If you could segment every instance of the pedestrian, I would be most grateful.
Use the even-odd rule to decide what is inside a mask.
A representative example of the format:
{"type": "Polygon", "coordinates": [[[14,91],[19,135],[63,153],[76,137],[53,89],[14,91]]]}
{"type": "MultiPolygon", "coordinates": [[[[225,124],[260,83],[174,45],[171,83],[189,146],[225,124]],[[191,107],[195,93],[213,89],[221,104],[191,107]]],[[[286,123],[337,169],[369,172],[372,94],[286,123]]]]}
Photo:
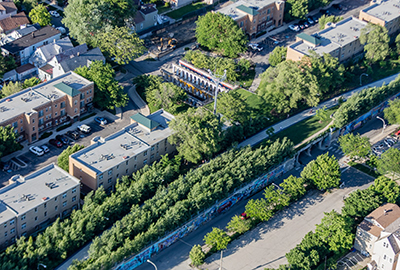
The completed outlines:
{"type": "Polygon", "coordinates": [[[281,125],[280,130],[282,130],[283,129],[281,125]]]}

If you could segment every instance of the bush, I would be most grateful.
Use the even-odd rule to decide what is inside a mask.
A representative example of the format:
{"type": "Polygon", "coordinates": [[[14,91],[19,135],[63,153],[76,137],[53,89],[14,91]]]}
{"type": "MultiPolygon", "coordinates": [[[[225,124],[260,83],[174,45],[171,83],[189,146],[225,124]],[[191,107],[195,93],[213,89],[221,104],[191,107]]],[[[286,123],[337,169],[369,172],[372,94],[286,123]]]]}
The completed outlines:
{"type": "Polygon", "coordinates": [[[86,120],[87,119],[97,114],[94,112],[91,113],[86,115],[80,118],[80,121],[86,120]]]}
{"type": "Polygon", "coordinates": [[[65,129],[72,126],[72,123],[68,123],[68,124],[63,125],[56,128],[56,130],[57,132],[65,129]]]}
{"type": "Polygon", "coordinates": [[[202,249],[200,245],[194,245],[191,250],[189,256],[191,260],[191,264],[196,267],[201,265],[204,263],[205,255],[205,254],[202,249]]]}
{"type": "Polygon", "coordinates": [[[53,133],[51,130],[50,132],[46,132],[42,134],[39,138],[39,140],[42,140],[47,138],[53,134],[53,133]]]}
{"type": "Polygon", "coordinates": [[[229,243],[231,239],[230,238],[226,233],[226,232],[218,228],[213,228],[213,230],[207,234],[206,235],[204,238],[204,242],[208,245],[212,247],[218,251],[226,248],[229,243]]]}
{"type": "Polygon", "coordinates": [[[64,170],[68,172],[69,172],[69,156],[78,151],[84,148],[84,146],[78,144],[74,144],[71,148],[71,146],[69,146],[59,155],[57,160],[58,162],[58,166],[64,170]]]}

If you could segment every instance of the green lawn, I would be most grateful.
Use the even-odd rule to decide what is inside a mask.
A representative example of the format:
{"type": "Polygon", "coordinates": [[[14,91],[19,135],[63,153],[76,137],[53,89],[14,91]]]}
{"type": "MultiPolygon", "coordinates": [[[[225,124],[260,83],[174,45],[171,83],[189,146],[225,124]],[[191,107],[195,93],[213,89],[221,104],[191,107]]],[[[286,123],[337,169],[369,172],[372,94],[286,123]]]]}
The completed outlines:
{"type": "Polygon", "coordinates": [[[166,7],[165,5],[162,5],[157,7],[158,13],[158,14],[162,14],[164,12],[171,10],[171,6],[166,7]]]}
{"type": "Polygon", "coordinates": [[[170,12],[166,14],[165,15],[174,19],[178,19],[184,17],[182,16],[188,13],[202,8],[208,5],[202,2],[198,2],[190,5],[188,5],[170,12]]]}
{"type": "Polygon", "coordinates": [[[256,74],[255,69],[251,69],[244,77],[239,77],[238,80],[239,84],[243,87],[247,89],[252,85],[255,75],[256,74]]]}

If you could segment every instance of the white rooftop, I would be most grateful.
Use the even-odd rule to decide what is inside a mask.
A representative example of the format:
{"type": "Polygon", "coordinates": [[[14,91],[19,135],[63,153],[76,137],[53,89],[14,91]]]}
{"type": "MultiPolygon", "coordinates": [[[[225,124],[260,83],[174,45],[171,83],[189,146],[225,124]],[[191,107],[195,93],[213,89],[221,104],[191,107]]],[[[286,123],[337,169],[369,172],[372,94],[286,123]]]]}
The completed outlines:
{"type": "Polygon", "coordinates": [[[23,113],[29,113],[39,106],[51,101],[51,99],[57,99],[67,94],[54,87],[54,85],[63,82],[73,88],[78,90],[92,83],[92,82],[73,72],[68,72],[58,77],[30,88],[26,89],[7,97],[0,99],[0,124],[17,116],[23,113]]]}
{"type": "MultiPolygon", "coordinates": [[[[2,205],[6,205],[9,211],[14,212],[18,215],[22,214],[36,207],[44,202],[61,194],[75,186],[79,185],[80,181],[53,163],[36,171],[31,174],[24,177],[17,175],[10,179],[10,184],[0,189],[0,199],[2,205]]],[[[9,219],[10,213],[7,213],[0,205],[0,211],[4,210],[0,216],[0,223],[9,219]]]]}
{"type": "Polygon", "coordinates": [[[242,5],[246,7],[252,8],[256,10],[260,8],[264,7],[276,2],[280,2],[277,0],[240,0],[236,2],[231,1],[232,3],[222,8],[217,10],[217,12],[224,14],[230,17],[234,20],[240,19],[241,18],[247,16],[248,13],[238,9],[236,8],[242,5]]]}
{"type": "Polygon", "coordinates": [[[160,110],[146,117],[161,124],[156,129],[152,131],[136,123],[131,124],[119,131],[105,138],[98,137],[93,139],[95,143],[71,155],[71,157],[97,173],[101,173],[119,164],[125,160],[125,158],[130,158],[142,152],[150,149],[150,146],[167,138],[171,135],[171,131],[168,126],[168,122],[174,118],[174,116],[162,110],[160,110]]]}
{"type": "Polygon", "coordinates": [[[400,16],[400,0],[385,0],[387,1],[383,1],[379,4],[374,4],[362,10],[362,12],[364,12],[372,16],[380,19],[387,22],[391,21],[396,18],[400,16]]]}
{"type": "Polygon", "coordinates": [[[350,43],[359,38],[361,31],[361,29],[365,27],[367,23],[358,19],[353,17],[349,17],[341,21],[336,24],[331,24],[331,26],[323,30],[312,35],[319,38],[321,42],[318,46],[314,47],[302,41],[299,41],[289,46],[292,48],[308,56],[310,50],[316,51],[315,52],[320,55],[323,55],[323,53],[330,53],[337,49],[346,45],[350,43]]]}

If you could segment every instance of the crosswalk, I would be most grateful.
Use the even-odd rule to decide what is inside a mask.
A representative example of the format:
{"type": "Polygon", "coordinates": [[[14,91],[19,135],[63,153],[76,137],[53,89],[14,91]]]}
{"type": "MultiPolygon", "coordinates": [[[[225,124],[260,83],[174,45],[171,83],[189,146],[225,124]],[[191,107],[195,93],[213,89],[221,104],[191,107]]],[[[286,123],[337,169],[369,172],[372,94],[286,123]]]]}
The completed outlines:
{"type": "Polygon", "coordinates": [[[343,153],[340,147],[337,143],[333,143],[328,149],[328,150],[330,153],[343,154],[343,153]]]}

